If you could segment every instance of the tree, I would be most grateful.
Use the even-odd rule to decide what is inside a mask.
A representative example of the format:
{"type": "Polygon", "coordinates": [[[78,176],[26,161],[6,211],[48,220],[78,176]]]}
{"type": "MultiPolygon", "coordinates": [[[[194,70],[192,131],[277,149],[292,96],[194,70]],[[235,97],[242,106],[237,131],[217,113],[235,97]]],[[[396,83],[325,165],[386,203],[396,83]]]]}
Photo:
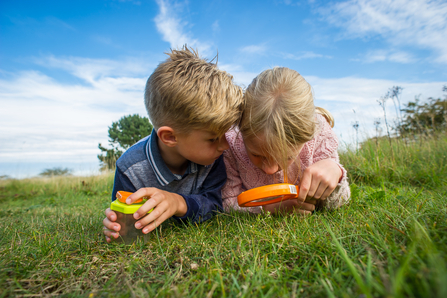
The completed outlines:
{"type": "Polygon", "coordinates": [[[55,168],[51,168],[43,170],[39,175],[42,176],[46,177],[59,176],[68,176],[72,174],[73,170],[68,168],[54,167],[55,168]]]}
{"type": "MultiPolygon", "coordinates": [[[[439,98],[437,99],[430,97],[425,103],[421,103],[418,96],[414,100],[407,103],[402,110],[404,113],[403,121],[396,129],[402,133],[411,134],[420,134],[422,133],[427,134],[435,131],[446,130],[447,126],[447,94],[444,99],[439,98]]],[[[447,92],[447,86],[444,86],[442,91],[447,92]]]]}
{"type": "Polygon", "coordinates": [[[113,122],[108,131],[110,148],[106,148],[99,144],[98,147],[102,152],[98,157],[101,165],[101,170],[111,169],[115,169],[115,164],[118,159],[123,153],[126,150],[142,138],[150,134],[153,128],[147,117],[142,117],[137,114],[122,117],[119,121],[113,122]]]}

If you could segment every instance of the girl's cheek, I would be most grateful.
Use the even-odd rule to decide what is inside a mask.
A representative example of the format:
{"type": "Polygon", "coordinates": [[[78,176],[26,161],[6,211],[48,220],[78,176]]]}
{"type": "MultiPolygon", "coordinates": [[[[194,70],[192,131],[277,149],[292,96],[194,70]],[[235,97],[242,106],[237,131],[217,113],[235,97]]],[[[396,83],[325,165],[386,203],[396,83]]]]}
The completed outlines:
{"type": "Polygon", "coordinates": [[[249,156],[250,160],[256,167],[260,168],[260,165],[262,165],[262,163],[259,158],[253,157],[254,156],[249,156]]]}

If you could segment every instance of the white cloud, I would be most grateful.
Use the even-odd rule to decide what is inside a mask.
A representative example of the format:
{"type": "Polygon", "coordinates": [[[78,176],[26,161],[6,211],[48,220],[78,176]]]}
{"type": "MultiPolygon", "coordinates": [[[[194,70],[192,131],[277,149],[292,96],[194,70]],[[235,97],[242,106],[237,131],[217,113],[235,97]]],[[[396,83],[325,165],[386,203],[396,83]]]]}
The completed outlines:
{"type": "Polygon", "coordinates": [[[258,74],[259,73],[249,72],[244,70],[241,66],[233,64],[218,64],[219,68],[226,71],[232,75],[236,84],[243,87],[247,87],[258,74]]]}
{"type": "Polygon", "coordinates": [[[447,63],[447,2],[439,0],[378,0],[374,1],[362,0],[350,0],[333,4],[327,8],[320,9],[320,13],[324,15],[329,22],[346,29],[345,37],[350,38],[364,37],[380,35],[393,45],[406,45],[430,49],[434,50],[437,55],[436,62],[447,63]]]}
{"type": "Polygon", "coordinates": [[[245,53],[252,54],[256,54],[261,55],[265,53],[266,51],[266,46],[264,45],[251,45],[247,46],[240,48],[240,51],[245,53]]]}
{"type": "MultiPolygon", "coordinates": [[[[97,156],[100,152],[97,147],[98,143],[107,144],[107,131],[112,122],[126,115],[137,113],[146,117],[146,112],[143,101],[143,93],[146,80],[152,69],[143,70],[126,68],[127,61],[96,60],[92,59],[47,57],[40,61],[46,61],[48,66],[76,75],[89,84],[71,83],[62,83],[53,78],[36,71],[26,71],[14,74],[1,72],[0,89],[0,164],[10,163],[21,169],[37,162],[59,162],[63,165],[83,162],[98,165],[97,156]]],[[[360,129],[373,134],[373,119],[383,116],[377,101],[391,87],[397,85],[403,87],[402,103],[413,100],[415,95],[422,94],[421,98],[442,96],[441,88],[447,82],[416,83],[348,77],[336,79],[304,76],[314,88],[316,104],[329,109],[335,116],[337,133],[342,136],[344,141],[352,142],[353,129],[350,122],[360,121],[360,129]]],[[[258,73],[250,72],[235,64],[218,64],[220,68],[232,74],[237,84],[247,86],[258,73]]],[[[387,107],[390,118],[394,117],[394,108],[390,100],[387,107]]],[[[3,168],[1,174],[6,174],[3,168]]]]}
{"type": "Polygon", "coordinates": [[[325,58],[329,59],[332,58],[331,56],[319,54],[309,51],[303,51],[305,52],[300,52],[296,54],[286,53],[280,53],[280,54],[284,59],[299,60],[305,59],[320,58],[325,58]]]}
{"type": "MultiPolygon", "coordinates": [[[[34,162],[51,162],[58,161],[70,163],[86,161],[97,165],[98,143],[107,144],[108,127],[124,115],[135,114],[146,116],[143,97],[145,82],[152,69],[145,69],[144,76],[140,74],[142,69],[131,70],[132,66],[124,62],[74,58],[69,58],[65,60],[61,58],[47,57],[41,61],[47,61],[48,67],[59,68],[65,71],[76,75],[90,83],[85,85],[75,83],[67,84],[61,83],[48,76],[36,71],[25,71],[15,74],[1,73],[4,78],[0,79],[0,103],[2,107],[0,111],[0,162],[23,164],[34,162]]],[[[142,61],[136,65],[145,65],[142,61]]]]}
{"type": "Polygon", "coordinates": [[[370,51],[366,53],[363,59],[363,62],[368,63],[380,62],[384,62],[386,61],[400,63],[405,64],[413,62],[417,60],[410,54],[406,52],[399,51],[379,50],[373,50],[375,51],[370,51]]]}
{"type": "Polygon", "coordinates": [[[184,32],[184,27],[188,24],[179,17],[178,9],[180,12],[180,4],[173,5],[167,0],[156,0],[160,10],[159,14],[154,19],[157,29],[162,35],[162,39],[170,44],[172,49],[177,48],[181,48],[183,45],[188,44],[188,46],[198,49],[200,54],[209,55],[210,53],[211,44],[202,42],[192,37],[192,34],[188,32],[184,32]]]}
{"type": "Polygon", "coordinates": [[[128,58],[120,61],[105,59],[94,59],[78,57],[65,57],[45,56],[47,57],[36,58],[32,61],[37,64],[48,68],[61,69],[89,83],[94,84],[100,79],[104,77],[118,77],[141,75],[147,76],[146,75],[150,74],[150,70],[154,68],[155,64],[153,63],[149,63],[141,59],[128,58]]]}
{"type": "MultiPolygon", "coordinates": [[[[373,123],[375,118],[382,118],[382,125],[384,130],[383,111],[377,102],[380,97],[386,94],[389,89],[394,86],[398,86],[403,87],[401,98],[401,106],[413,100],[415,96],[421,95],[421,99],[425,99],[429,97],[443,98],[442,86],[447,82],[417,83],[387,80],[369,79],[355,77],[333,78],[321,78],[313,76],[304,76],[311,85],[314,91],[316,105],[326,108],[334,115],[335,121],[335,129],[339,136],[341,135],[345,142],[352,142],[354,131],[351,125],[353,121],[359,121],[362,137],[372,137],[375,133],[373,123]]],[[[395,109],[391,99],[386,104],[388,122],[392,124],[396,117],[395,109]]]]}
{"type": "Polygon", "coordinates": [[[63,21],[58,18],[50,16],[45,19],[45,22],[50,25],[56,27],[62,27],[68,29],[72,31],[77,31],[76,29],[67,23],[63,21]]]}
{"type": "Polygon", "coordinates": [[[220,31],[220,27],[219,22],[217,19],[212,25],[213,32],[216,33],[220,31]]]}

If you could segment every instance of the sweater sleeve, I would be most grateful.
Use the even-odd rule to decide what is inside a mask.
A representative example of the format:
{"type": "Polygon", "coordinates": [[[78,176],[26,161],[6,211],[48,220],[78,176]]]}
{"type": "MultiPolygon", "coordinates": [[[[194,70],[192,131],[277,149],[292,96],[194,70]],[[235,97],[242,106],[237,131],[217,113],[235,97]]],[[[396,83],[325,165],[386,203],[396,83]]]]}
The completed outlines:
{"type": "MultiPolygon", "coordinates": [[[[237,198],[238,195],[247,190],[242,181],[238,167],[238,162],[237,158],[233,152],[232,141],[229,140],[230,148],[224,152],[224,159],[226,170],[227,176],[227,180],[222,190],[222,198],[224,210],[226,212],[230,212],[233,210],[245,212],[256,213],[260,213],[263,209],[260,207],[245,207],[243,208],[238,205],[237,198]]],[[[241,165],[243,161],[239,161],[241,165]]]]}
{"type": "Polygon", "coordinates": [[[195,222],[200,223],[209,219],[215,215],[215,214],[223,211],[222,205],[221,190],[226,180],[226,173],[222,155],[213,165],[201,188],[201,191],[197,194],[180,194],[184,198],[188,208],[187,213],[182,217],[173,216],[174,219],[181,221],[189,220],[194,223],[195,222]]]}
{"type": "Polygon", "coordinates": [[[342,172],[342,176],[336,188],[322,204],[325,207],[329,209],[336,209],[349,202],[350,198],[350,190],[347,176],[347,172],[343,166],[339,163],[339,156],[337,151],[338,147],[338,140],[335,133],[323,116],[319,115],[317,116],[319,123],[319,132],[315,138],[315,146],[313,159],[313,163],[326,159],[331,159],[339,166],[342,172]]]}

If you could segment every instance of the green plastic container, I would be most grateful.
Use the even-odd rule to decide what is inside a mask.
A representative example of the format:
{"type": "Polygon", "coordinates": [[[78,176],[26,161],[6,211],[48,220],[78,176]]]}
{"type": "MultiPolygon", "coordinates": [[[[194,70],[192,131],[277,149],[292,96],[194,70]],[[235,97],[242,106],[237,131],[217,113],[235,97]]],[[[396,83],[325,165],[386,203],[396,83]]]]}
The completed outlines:
{"type": "MultiPolygon", "coordinates": [[[[149,239],[149,234],[143,234],[141,229],[136,229],[134,224],[138,221],[132,215],[145,203],[143,202],[129,205],[121,202],[117,199],[111,203],[111,209],[117,214],[117,218],[116,222],[120,224],[121,228],[119,232],[120,237],[113,241],[119,243],[131,244],[139,239],[144,242],[147,242],[149,239]]],[[[148,212],[149,214],[153,209],[148,212]]]]}

